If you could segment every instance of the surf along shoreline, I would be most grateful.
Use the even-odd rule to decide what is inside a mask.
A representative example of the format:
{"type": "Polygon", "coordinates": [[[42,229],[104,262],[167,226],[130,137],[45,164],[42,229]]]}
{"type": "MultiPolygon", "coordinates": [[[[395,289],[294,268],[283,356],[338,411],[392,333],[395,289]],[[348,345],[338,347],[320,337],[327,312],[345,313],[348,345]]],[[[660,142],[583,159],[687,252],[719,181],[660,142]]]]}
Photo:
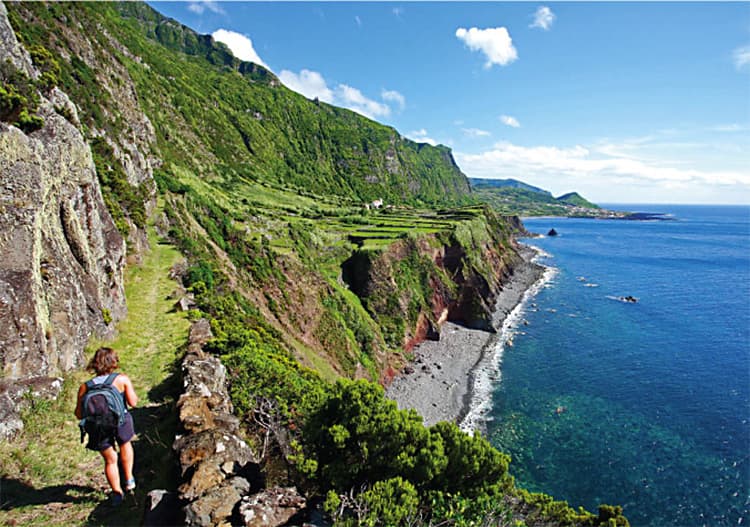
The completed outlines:
{"type": "Polygon", "coordinates": [[[491,393],[496,383],[500,380],[502,355],[522,321],[523,309],[529,301],[552,277],[555,270],[541,265],[535,262],[544,252],[532,246],[520,244],[519,252],[521,259],[514,268],[514,272],[497,296],[491,321],[496,332],[467,328],[451,322],[446,322],[441,329],[439,341],[426,341],[415,347],[413,361],[397,375],[386,389],[386,396],[395,401],[400,409],[414,408],[423,418],[425,426],[430,426],[440,421],[456,422],[465,432],[482,431],[486,414],[491,406],[491,393]]]}

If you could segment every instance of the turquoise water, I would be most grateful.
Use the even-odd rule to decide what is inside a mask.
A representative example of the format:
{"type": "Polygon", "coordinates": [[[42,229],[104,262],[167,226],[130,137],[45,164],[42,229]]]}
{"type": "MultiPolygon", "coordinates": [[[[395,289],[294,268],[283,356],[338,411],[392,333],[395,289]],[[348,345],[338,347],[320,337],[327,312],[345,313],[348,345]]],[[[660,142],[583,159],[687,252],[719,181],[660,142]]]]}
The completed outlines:
{"type": "Polygon", "coordinates": [[[540,262],[558,269],[553,279],[527,304],[512,345],[502,354],[502,376],[493,393],[487,432],[492,443],[512,455],[511,472],[522,487],[551,494],[594,511],[599,503],[622,504],[633,526],[750,525],[750,207],[635,206],[624,209],[671,213],[675,221],[613,221],[574,219],[526,219],[526,226],[531,232],[545,233],[554,227],[560,236],[526,240],[549,254],[540,262]],[[617,299],[631,294],[639,302],[627,303],[617,299]]]}

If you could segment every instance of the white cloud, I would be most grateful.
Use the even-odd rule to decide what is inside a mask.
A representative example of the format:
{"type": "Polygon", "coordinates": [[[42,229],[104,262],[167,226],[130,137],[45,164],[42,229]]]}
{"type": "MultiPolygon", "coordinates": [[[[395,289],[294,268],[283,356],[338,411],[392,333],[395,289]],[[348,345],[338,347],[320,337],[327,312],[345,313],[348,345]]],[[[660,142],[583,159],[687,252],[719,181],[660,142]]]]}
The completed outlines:
{"type": "Polygon", "coordinates": [[[616,202],[627,193],[640,193],[642,202],[657,199],[670,201],[670,189],[694,194],[694,201],[701,202],[703,189],[711,189],[714,193],[717,186],[732,186],[739,194],[750,195],[750,171],[716,170],[702,170],[653,160],[644,160],[629,156],[627,151],[614,151],[603,146],[593,151],[581,145],[565,148],[550,146],[525,147],[506,142],[499,142],[492,149],[476,154],[455,153],[456,158],[463,171],[470,177],[499,178],[512,177],[521,179],[558,193],[573,189],[581,191],[592,199],[605,199],[616,202]]]}
{"type": "Polygon", "coordinates": [[[491,132],[480,129],[474,128],[462,128],[462,132],[467,136],[476,138],[490,136],[491,132]]]}
{"type": "Polygon", "coordinates": [[[279,75],[281,82],[289,88],[311,99],[317,98],[324,102],[334,104],[334,92],[328,87],[326,82],[320,73],[303,68],[298,75],[288,70],[282,70],[279,75]]]}
{"type": "Polygon", "coordinates": [[[336,90],[336,98],[341,101],[341,105],[357,112],[367,117],[374,119],[378,117],[385,117],[389,115],[391,111],[388,105],[375,101],[364,96],[360,90],[344,84],[339,84],[336,90]]]}
{"type": "Polygon", "coordinates": [[[225,11],[213,0],[203,0],[199,1],[193,1],[189,2],[188,7],[190,11],[200,15],[204,13],[207,10],[217,14],[225,14],[225,11]]]}
{"type": "Polygon", "coordinates": [[[750,66],[750,45],[746,45],[735,49],[733,52],[733,59],[735,66],[738,70],[741,70],[749,66],[750,66]]]}
{"type": "Polygon", "coordinates": [[[736,123],[727,124],[717,125],[711,128],[710,131],[723,132],[738,132],[747,131],[749,128],[746,126],[736,123]]]}
{"type": "Polygon", "coordinates": [[[503,27],[480,29],[473,27],[469,29],[459,28],[455,32],[456,37],[463,41],[472,51],[480,51],[484,53],[487,58],[484,68],[489,68],[496,64],[502,66],[508,65],[518,58],[517,52],[513,45],[512,40],[507,29],[503,27]]]}
{"type": "Polygon", "coordinates": [[[362,23],[361,18],[357,15],[355,15],[355,21],[358,27],[362,27],[362,23]]]}
{"type": "Polygon", "coordinates": [[[211,35],[215,40],[226,44],[235,56],[241,60],[255,63],[271,70],[258,55],[254,49],[251,39],[244,35],[236,32],[224,29],[218,29],[211,35]]]}
{"type": "Polygon", "coordinates": [[[534,22],[528,27],[535,28],[540,28],[546,31],[550,29],[551,26],[556,18],[556,15],[552,12],[550,8],[546,6],[542,6],[537,9],[534,15],[534,22]]]}
{"type": "Polygon", "coordinates": [[[423,143],[427,143],[434,146],[438,145],[438,142],[429,136],[425,128],[413,131],[406,134],[408,138],[416,142],[423,143]]]}
{"type": "Polygon", "coordinates": [[[381,98],[386,101],[392,102],[397,104],[400,110],[404,109],[406,105],[405,97],[397,91],[393,90],[385,90],[385,89],[381,91],[381,98]]]}
{"type": "MultiPolygon", "coordinates": [[[[345,84],[339,84],[333,87],[329,87],[327,81],[319,72],[304,69],[297,73],[287,70],[282,70],[279,74],[279,78],[285,86],[311,99],[317,98],[321,101],[334,105],[350,109],[372,119],[391,116],[391,107],[387,104],[367,97],[358,89],[345,84]]],[[[396,91],[383,90],[381,96],[385,102],[394,102],[400,105],[405,104],[405,99],[396,91]]]]}
{"type": "Polygon", "coordinates": [[[518,128],[521,126],[518,120],[515,118],[511,116],[505,115],[501,115],[499,118],[502,123],[506,125],[514,128],[518,128]]]}
{"type": "Polygon", "coordinates": [[[400,18],[403,13],[404,13],[404,9],[400,7],[396,7],[392,9],[392,12],[395,16],[400,18]]]}

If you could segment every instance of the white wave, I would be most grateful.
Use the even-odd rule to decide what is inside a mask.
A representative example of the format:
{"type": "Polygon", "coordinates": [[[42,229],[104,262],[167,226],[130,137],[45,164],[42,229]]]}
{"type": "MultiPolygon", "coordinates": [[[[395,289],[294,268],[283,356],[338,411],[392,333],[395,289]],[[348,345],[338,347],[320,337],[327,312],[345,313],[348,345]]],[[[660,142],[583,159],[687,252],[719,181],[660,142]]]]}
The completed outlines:
{"type": "Polygon", "coordinates": [[[525,245],[532,249],[535,253],[534,257],[530,260],[534,263],[539,263],[540,258],[553,258],[552,254],[539,247],[531,245],[525,245]]]}
{"type": "MultiPolygon", "coordinates": [[[[530,287],[525,291],[520,301],[509,314],[505,317],[493,350],[485,356],[472,372],[470,399],[467,413],[459,425],[460,429],[471,434],[478,430],[484,434],[486,423],[491,420],[489,413],[492,407],[492,395],[495,385],[502,380],[501,365],[505,348],[512,346],[512,341],[517,332],[517,328],[523,322],[523,315],[530,301],[557,273],[559,269],[549,266],[544,266],[545,270],[540,278],[530,287]]],[[[538,256],[552,257],[534,246],[528,246],[538,251],[532,260],[535,264],[538,256]]]]}

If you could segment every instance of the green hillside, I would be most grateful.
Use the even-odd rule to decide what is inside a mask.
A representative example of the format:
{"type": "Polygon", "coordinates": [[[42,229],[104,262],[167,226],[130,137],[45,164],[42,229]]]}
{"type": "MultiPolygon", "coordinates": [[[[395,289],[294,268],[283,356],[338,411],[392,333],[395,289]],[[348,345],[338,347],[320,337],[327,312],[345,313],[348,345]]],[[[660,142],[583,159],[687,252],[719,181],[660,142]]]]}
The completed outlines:
{"type": "Polygon", "coordinates": [[[139,103],[155,127],[157,155],[167,163],[177,164],[227,187],[244,180],[297,191],[346,198],[355,203],[382,199],[389,203],[460,203],[469,192],[468,182],[453,161],[450,149],[416,143],[400,136],[394,129],[379,124],[351,111],[310,100],[284,87],[272,73],[254,64],[242,62],[232,56],[226,46],[158,14],[145,4],[127,2],[119,4],[92,4],[32,6],[18,6],[10,10],[12,17],[23,16],[24,36],[27,46],[49,46],[56,57],[67,46],[76,50],[78,37],[61,21],[70,16],[92,32],[88,36],[97,55],[94,61],[72,57],[70,61],[59,59],[61,86],[80,104],[82,121],[90,129],[106,130],[116,138],[129,131],[125,108],[113,97],[117,89],[100,89],[113,81],[101,77],[127,74],[134,85],[139,103]],[[114,35],[127,51],[112,45],[110,35],[114,35]],[[101,59],[112,57],[114,66],[101,59]],[[99,24],[105,21],[107,34],[99,24]]]}
{"type": "Polygon", "coordinates": [[[570,192],[572,193],[567,193],[556,198],[557,202],[561,202],[578,207],[590,209],[597,209],[601,208],[597,205],[588,201],[576,192],[570,192]]]}
{"type": "Polygon", "coordinates": [[[476,189],[487,188],[516,188],[539,193],[551,196],[550,192],[515,179],[493,179],[469,178],[471,186],[476,189]]]}
{"type": "MultiPolygon", "coordinates": [[[[143,274],[133,269],[129,280],[151,280],[155,285],[130,283],[131,323],[123,323],[119,346],[154,366],[143,371],[145,390],[180,372],[173,355],[186,325],[184,317],[164,314],[164,266],[177,260],[175,248],[186,261],[174,273],[196,301],[187,318],[208,318],[215,337],[205,347],[228,367],[233,406],[250,445],[263,453],[263,484],[297,487],[312,503],[321,503],[336,525],[479,525],[486,521],[515,525],[628,525],[618,508],[603,506],[596,515],[517,488],[507,470],[510,460],[480,436],[471,437],[447,422],[426,429],[417,413],[398,410],[378,386],[410,359],[409,350],[442,315],[481,324],[491,308],[493,296],[518,260],[512,222],[476,199],[448,148],[416,143],[400,136],[398,132],[350,111],[307,99],[283,86],[270,71],[235,59],[226,47],[163,16],[144,3],[120,3],[14,3],[7,6],[14,30],[27,49],[35,49],[35,65],[51,73],[47,81],[62,88],[79,108],[80,128],[91,148],[104,198],[121,232],[130,236],[130,253],[139,258],[137,238],[148,233],[157,262],[146,258],[143,274]],[[269,428],[258,424],[259,405],[272,409],[269,428]],[[154,339],[152,346],[139,339],[139,332],[154,339]]],[[[157,468],[169,462],[159,423],[150,423],[142,435],[159,444],[161,461],[141,456],[139,497],[143,497],[157,468]]],[[[28,483],[32,489],[60,484],[38,469],[28,483]]],[[[73,469],[79,460],[63,451],[59,457],[73,469]]],[[[116,523],[119,518],[92,516],[90,523],[116,523]]],[[[87,492],[82,507],[92,507],[96,492],[87,492]]],[[[39,503],[28,503],[22,514],[38,512],[39,503]]],[[[11,469],[21,473],[28,470],[17,458],[11,469]]],[[[28,516],[10,516],[10,524],[22,524],[28,516]]],[[[80,375],[68,381],[67,401],[80,375]]],[[[75,117],[62,108],[55,110],[73,122],[75,117]]],[[[16,477],[3,468],[3,479],[16,477]]]]}
{"type": "Polygon", "coordinates": [[[561,216],[584,217],[621,217],[627,214],[606,210],[580,196],[577,192],[571,192],[555,198],[550,192],[524,183],[516,180],[499,180],[470,178],[475,198],[488,204],[501,214],[524,216],[561,216]]]}

